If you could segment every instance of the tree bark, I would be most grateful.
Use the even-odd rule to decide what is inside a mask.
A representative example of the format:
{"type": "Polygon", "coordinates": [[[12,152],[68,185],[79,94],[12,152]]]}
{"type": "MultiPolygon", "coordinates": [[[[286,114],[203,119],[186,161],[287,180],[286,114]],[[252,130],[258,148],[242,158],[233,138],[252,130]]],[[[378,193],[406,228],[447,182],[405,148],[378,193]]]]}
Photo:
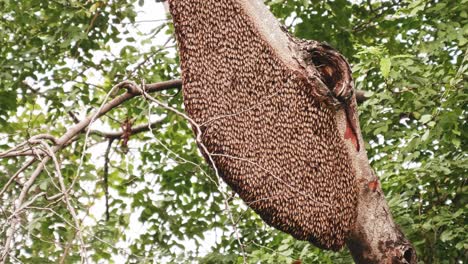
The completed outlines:
{"type": "MultiPolygon", "coordinates": [[[[310,97],[314,106],[321,111],[331,113],[334,123],[329,129],[336,130],[335,136],[344,152],[353,172],[353,185],[347,189],[357,201],[351,204],[355,213],[350,215],[354,224],[343,229],[346,233],[345,241],[356,263],[417,263],[415,250],[394,222],[377,177],[370,166],[360,128],[350,67],[344,58],[329,46],[318,42],[295,39],[276,20],[261,0],[220,0],[215,2],[206,0],[170,0],[169,3],[181,55],[183,88],[187,111],[196,121],[205,122],[211,118],[206,110],[197,108],[196,102],[204,98],[193,98],[193,87],[203,82],[207,94],[218,92],[228,86],[228,92],[234,91],[242,85],[241,81],[234,80],[222,76],[231,76],[238,70],[235,59],[226,59],[231,55],[225,53],[224,47],[216,46],[217,41],[222,41],[222,37],[236,32],[229,32],[236,29],[222,26],[235,14],[242,13],[242,19],[254,32],[255,37],[248,41],[267,43],[269,53],[278,64],[273,66],[300,77],[283,80],[284,85],[293,81],[296,88],[306,91],[306,96],[310,97]],[[210,67],[204,72],[197,68],[204,67],[191,56],[194,50],[199,50],[201,55],[211,54],[227,61],[219,70],[218,80],[210,67]],[[197,31],[202,23],[205,30],[197,31]],[[209,19],[201,16],[207,12],[209,19]],[[199,76],[203,73],[210,76],[199,76]]],[[[284,231],[292,234],[297,238],[311,241],[320,247],[337,250],[341,247],[339,239],[329,244],[308,237],[304,237],[266,215],[264,209],[250,205],[258,212],[266,222],[284,231]]],[[[214,166],[221,166],[221,171],[226,171],[225,179],[241,196],[245,201],[249,201],[251,193],[238,183],[235,177],[230,178],[229,160],[221,158],[214,159],[214,166]]],[[[232,42],[228,48],[232,50],[246,49],[245,52],[257,56],[256,51],[248,50],[240,41],[237,47],[232,47],[232,42]]],[[[214,135],[207,132],[205,141],[208,145],[213,142],[220,142],[214,131],[214,135]]],[[[210,151],[227,150],[222,146],[208,146],[210,151]]],[[[257,78],[264,72],[256,71],[250,78],[257,78]]],[[[251,87],[251,94],[262,90],[258,87],[251,87]]],[[[280,90],[282,85],[272,81],[271,85],[280,85],[275,87],[280,90]]],[[[265,72],[264,80],[267,84],[269,76],[265,72]]],[[[300,227],[305,223],[295,223],[300,227]]],[[[279,175],[285,179],[287,175],[279,175]]],[[[214,60],[209,63],[219,63],[214,60]]],[[[208,105],[212,108],[217,105],[208,105]]]]}

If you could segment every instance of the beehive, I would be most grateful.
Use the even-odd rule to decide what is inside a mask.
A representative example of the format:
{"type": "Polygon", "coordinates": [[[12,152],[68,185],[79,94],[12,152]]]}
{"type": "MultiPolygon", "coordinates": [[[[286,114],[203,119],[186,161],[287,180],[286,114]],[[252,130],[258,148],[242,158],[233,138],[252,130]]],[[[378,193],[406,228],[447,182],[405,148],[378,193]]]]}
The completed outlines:
{"type": "Polygon", "coordinates": [[[347,234],[354,223],[356,215],[356,191],[355,176],[344,146],[343,138],[339,136],[334,110],[326,107],[310,94],[310,83],[301,75],[285,66],[276,56],[270,45],[264,40],[241,6],[232,0],[171,0],[170,4],[180,53],[185,108],[190,117],[202,127],[202,141],[207,148],[223,178],[255,212],[259,214],[266,223],[301,240],[307,240],[322,248],[337,250],[343,246],[347,234]]]}

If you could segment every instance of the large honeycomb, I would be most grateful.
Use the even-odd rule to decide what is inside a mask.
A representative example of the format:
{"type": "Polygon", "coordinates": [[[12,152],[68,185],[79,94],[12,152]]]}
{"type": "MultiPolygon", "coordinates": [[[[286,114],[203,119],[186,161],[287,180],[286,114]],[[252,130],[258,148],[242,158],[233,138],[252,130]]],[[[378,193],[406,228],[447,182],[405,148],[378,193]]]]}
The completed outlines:
{"type": "Polygon", "coordinates": [[[171,0],[169,4],[174,23],[180,53],[185,109],[189,116],[201,126],[202,140],[224,180],[268,224],[301,240],[307,240],[321,248],[337,250],[343,246],[348,232],[353,227],[356,215],[357,194],[355,180],[355,173],[351,165],[343,139],[338,132],[334,109],[325,106],[310,94],[311,84],[301,74],[288,68],[275,54],[272,48],[261,35],[240,5],[232,0],[171,0]]]}

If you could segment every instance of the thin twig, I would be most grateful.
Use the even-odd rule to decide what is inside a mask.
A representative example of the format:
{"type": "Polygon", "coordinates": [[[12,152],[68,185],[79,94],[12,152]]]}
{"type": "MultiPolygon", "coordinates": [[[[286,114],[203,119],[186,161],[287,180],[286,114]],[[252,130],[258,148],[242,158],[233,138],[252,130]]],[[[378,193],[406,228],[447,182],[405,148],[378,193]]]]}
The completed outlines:
{"type": "Polygon", "coordinates": [[[106,207],[105,211],[106,221],[109,221],[109,196],[108,187],[109,167],[109,163],[110,161],[109,156],[112,145],[114,139],[110,138],[108,141],[108,143],[104,156],[104,166],[103,183],[103,187],[105,195],[105,207],[106,207]]]}
{"type": "Polygon", "coordinates": [[[70,213],[71,214],[77,228],[77,234],[79,238],[81,245],[80,256],[81,254],[81,263],[87,262],[87,253],[79,222],[77,213],[75,209],[72,205],[68,193],[61,171],[60,165],[54,152],[51,147],[47,143],[43,143],[44,147],[48,150],[55,166],[56,173],[58,177],[60,186],[63,196],[65,202],[70,213]]]}
{"type": "Polygon", "coordinates": [[[5,184],[0,192],[0,198],[10,185],[16,178],[17,177],[24,171],[32,165],[36,159],[35,158],[31,158],[25,163],[24,164],[13,176],[12,175],[6,184],[5,184]]]}

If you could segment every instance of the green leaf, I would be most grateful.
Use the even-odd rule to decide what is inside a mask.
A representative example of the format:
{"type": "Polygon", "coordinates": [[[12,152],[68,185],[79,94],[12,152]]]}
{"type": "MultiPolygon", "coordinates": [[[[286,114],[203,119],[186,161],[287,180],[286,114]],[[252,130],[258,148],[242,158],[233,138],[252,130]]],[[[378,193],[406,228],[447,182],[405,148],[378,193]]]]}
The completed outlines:
{"type": "Polygon", "coordinates": [[[388,57],[383,57],[385,58],[381,58],[380,63],[380,69],[383,77],[387,79],[389,76],[390,71],[391,67],[391,63],[392,63],[390,58],[388,57]]]}
{"type": "Polygon", "coordinates": [[[278,251],[284,251],[286,250],[291,246],[287,244],[283,244],[278,247],[278,251]]]}
{"type": "Polygon", "coordinates": [[[430,133],[429,129],[428,131],[427,129],[421,138],[422,141],[426,141],[428,138],[430,133]]]}
{"type": "Polygon", "coordinates": [[[441,241],[444,242],[451,240],[454,238],[454,234],[453,236],[452,230],[448,229],[450,230],[445,230],[440,236],[441,241]]]}
{"type": "Polygon", "coordinates": [[[453,138],[451,141],[456,148],[459,148],[461,144],[461,140],[458,138],[453,138]]]}
{"type": "Polygon", "coordinates": [[[424,124],[428,122],[432,119],[432,115],[425,115],[421,116],[421,117],[419,121],[424,124]]]}

